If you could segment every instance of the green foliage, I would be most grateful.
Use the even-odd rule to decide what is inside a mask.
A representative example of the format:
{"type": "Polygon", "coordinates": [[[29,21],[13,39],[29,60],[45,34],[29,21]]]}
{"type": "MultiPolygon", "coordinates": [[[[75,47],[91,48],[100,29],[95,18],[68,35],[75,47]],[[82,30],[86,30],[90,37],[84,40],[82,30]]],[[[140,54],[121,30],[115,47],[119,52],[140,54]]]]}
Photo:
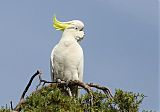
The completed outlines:
{"type": "Polygon", "coordinates": [[[117,107],[116,109],[120,111],[118,112],[137,112],[139,108],[140,104],[141,104],[144,97],[144,96],[143,94],[139,94],[138,92],[138,94],[131,92],[124,92],[121,90],[116,90],[116,92],[113,100],[113,104],[116,105],[113,107],[117,107]]]}
{"type": "Polygon", "coordinates": [[[0,110],[0,112],[10,112],[10,109],[5,109],[3,106],[0,110]]]}
{"type": "MultiPolygon", "coordinates": [[[[26,99],[25,103],[21,105],[21,112],[138,112],[140,105],[141,104],[144,97],[144,95],[138,93],[138,94],[131,92],[126,92],[119,89],[115,90],[115,96],[114,94],[113,98],[108,98],[107,95],[98,90],[96,91],[92,91],[93,97],[93,106],[90,106],[90,98],[89,94],[83,94],[79,99],[63,95],[60,89],[54,86],[55,87],[45,87],[42,89],[38,91],[33,93],[29,96],[26,99]]],[[[0,112],[9,112],[9,110],[7,109],[2,108],[1,110],[0,108],[0,112]]]]}
{"type": "Polygon", "coordinates": [[[25,104],[21,105],[22,111],[29,112],[68,112],[66,111],[70,112],[72,109],[72,111],[76,111],[80,112],[81,110],[79,101],[77,99],[69,97],[70,96],[66,96],[61,93],[60,89],[56,88],[43,88],[41,91],[37,92],[36,93],[31,95],[28,97],[27,98],[25,104]]]}

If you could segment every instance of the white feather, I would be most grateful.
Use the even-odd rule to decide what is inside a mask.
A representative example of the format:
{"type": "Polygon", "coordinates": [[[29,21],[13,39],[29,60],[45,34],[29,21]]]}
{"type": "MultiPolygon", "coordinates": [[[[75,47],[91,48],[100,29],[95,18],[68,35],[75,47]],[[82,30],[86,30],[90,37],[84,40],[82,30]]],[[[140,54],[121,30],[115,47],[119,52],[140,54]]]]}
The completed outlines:
{"type": "Polygon", "coordinates": [[[82,39],[83,35],[84,37],[84,32],[82,31],[78,31],[74,29],[67,29],[63,32],[61,40],[59,42],[53,49],[51,55],[50,63],[51,75],[52,81],[56,81],[58,79],[65,81],[75,80],[79,80],[82,81],[83,79],[83,67],[84,61],[83,54],[83,50],[78,42],[77,37],[78,37],[82,39]]]}

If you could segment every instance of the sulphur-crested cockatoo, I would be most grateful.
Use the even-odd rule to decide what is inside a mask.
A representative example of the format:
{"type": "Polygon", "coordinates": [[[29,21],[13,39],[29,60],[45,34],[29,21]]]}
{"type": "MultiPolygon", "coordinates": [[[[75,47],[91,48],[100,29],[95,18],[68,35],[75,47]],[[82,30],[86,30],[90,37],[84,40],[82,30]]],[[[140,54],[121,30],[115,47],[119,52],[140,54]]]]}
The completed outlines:
{"type": "MultiPolygon", "coordinates": [[[[83,50],[80,45],[79,42],[83,39],[84,35],[84,31],[83,30],[84,26],[83,22],[82,22],[78,20],[74,20],[67,22],[61,22],[56,19],[56,17],[54,17],[53,20],[53,27],[57,30],[59,30],[63,31],[62,36],[59,42],[53,49],[51,55],[50,63],[51,71],[51,75],[52,81],[56,81],[59,80],[64,81],[77,80],[82,81],[83,77],[83,62],[84,64],[83,55],[83,50]]],[[[78,88],[77,86],[75,87],[70,88],[72,96],[78,97],[79,91],[78,93],[78,88]]]]}

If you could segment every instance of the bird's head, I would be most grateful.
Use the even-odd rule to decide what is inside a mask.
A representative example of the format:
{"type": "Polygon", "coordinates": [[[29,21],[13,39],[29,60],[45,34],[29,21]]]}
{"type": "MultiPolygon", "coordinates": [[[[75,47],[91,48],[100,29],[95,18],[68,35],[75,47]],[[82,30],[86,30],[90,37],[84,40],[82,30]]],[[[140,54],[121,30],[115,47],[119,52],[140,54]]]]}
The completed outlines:
{"type": "Polygon", "coordinates": [[[84,25],[82,21],[78,20],[74,20],[66,22],[61,22],[56,19],[56,16],[54,16],[53,21],[53,26],[56,30],[60,30],[66,33],[66,34],[70,34],[68,35],[72,36],[78,41],[82,40],[84,36],[84,30],[83,32],[84,26],[84,25]]]}

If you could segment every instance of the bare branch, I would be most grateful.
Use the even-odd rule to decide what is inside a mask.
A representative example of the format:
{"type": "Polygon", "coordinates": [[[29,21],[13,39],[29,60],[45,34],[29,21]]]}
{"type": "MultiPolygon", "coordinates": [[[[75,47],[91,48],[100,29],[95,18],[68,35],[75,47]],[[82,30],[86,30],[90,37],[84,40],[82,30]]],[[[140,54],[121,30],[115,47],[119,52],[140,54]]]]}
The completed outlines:
{"type": "MultiPolygon", "coordinates": [[[[72,81],[69,81],[68,85],[69,87],[72,86],[79,86],[86,90],[90,96],[90,104],[92,107],[93,103],[93,96],[91,90],[91,88],[86,84],[78,80],[73,80],[75,81],[70,80],[72,81]]],[[[58,87],[65,86],[66,84],[66,82],[62,83],[60,83],[59,82],[58,87]]]]}
{"type": "MultiPolygon", "coordinates": [[[[21,109],[21,105],[25,103],[25,99],[24,98],[26,93],[31,85],[32,82],[34,78],[38,75],[39,77],[39,83],[36,87],[36,91],[33,91],[32,94],[36,94],[34,93],[38,92],[44,88],[43,86],[47,83],[48,85],[45,86],[45,88],[49,88],[55,86],[60,87],[58,88],[63,88],[67,85],[69,87],[74,86],[78,86],[82,88],[87,91],[87,92],[90,96],[90,104],[92,107],[93,103],[93,96],[91,88],[95,88],[101,90],[106,94],[108,98],[112,98],[114,96],[111,93],[110,89],[106,87],[105,87],[95,84],[92,83],[86,84],[85,83],[78,80],[76,80],[72,81],[72,80],[68,82],[64,81],[56,82],[47,81],[42,79],[41,74],[42,76],[42,72],[38,70],[37,71],[31,78],[26,87],[21,96],[20,101],[14,109],[14,111],[20,111],[21,109]],[[38,88],[41,84],[42,82],[43,84],[42,88],[38,89],[38,88]]],[[[12,102],[11,103],[11,109],[13,109],[12,102]]]]}
{"type": "Polygon", "coordinates": [[[26,93],[31,85],[31,84],[33,80],[37,75],[41,74],[41,73],[38,69],[37,71],[31,78],[26,87],[21,96],[20,101],[20,103],[22,99],[23,100],[26,93]]]}
{"type": "Polygon", "coordinates": [[[35,77],[39,74],[41,74],[41,71],[37,70],[37,71],[30,79],[27,85],[20,98],[20,100],[16,107],[14,109],[15,111],[19,111],[20,107],[20,105],[24,103],[25,102],[24,98],[26,94],[26,93],[31,85],[32,82],[35,77]]]}
{"type": "Polygon", "coordinates": [[[12,101],[10,101],[11,109],[12,110],[13,110],[13,106],[12,101]]]}
{"type": "Polygon", "coordinates": [[[86,85],[90,86],[88,87],[92,87],[102,90],[107,96],[112,98],[113,96],[109,88],[102,86],[101,86],[97,84],[90,83],[86,85]]]}
{"type": "Polygon", "coordinates": [[[58,82],[54,82],[43,80],[41,76],[43,74],[38,74],[39,78],[39,83],[36,87],[36,91],[41,84],[42,83],[43,83],[42,87],[43,86],[47,83],[51,84],[52,83],[56,83],[58,82]]]}

